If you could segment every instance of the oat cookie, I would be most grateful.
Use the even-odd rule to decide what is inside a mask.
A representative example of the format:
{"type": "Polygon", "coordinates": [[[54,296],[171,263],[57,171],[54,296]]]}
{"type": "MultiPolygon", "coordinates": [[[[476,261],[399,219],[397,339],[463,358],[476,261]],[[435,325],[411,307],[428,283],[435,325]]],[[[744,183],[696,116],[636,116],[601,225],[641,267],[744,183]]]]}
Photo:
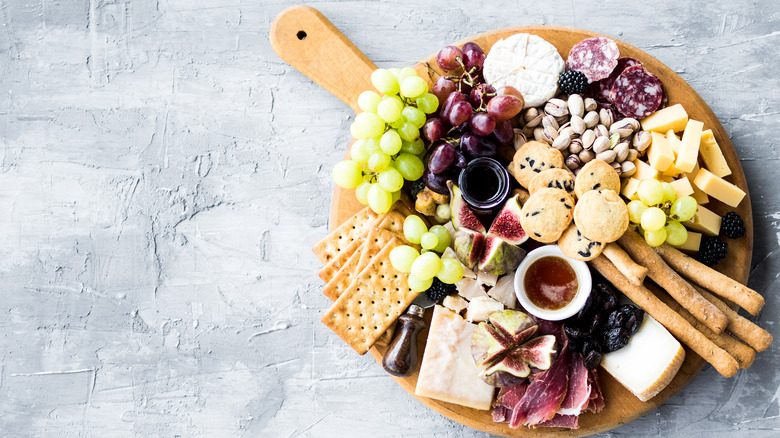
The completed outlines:
{"type": "Polygon", "coordinates": [[[521,211],[521,225],[531,239],[545,243],[551,243],[557,241],[563,232],[571,222],[574,205],[574,200],[565,190],[554,188],[541,188],[528,198],[521,211]]]}
{"type": "Polygon", "coordinates": [[[576,260],[589,261],[599,256],[602,252],[605,246],[603,243],[589,240],[583,236],[573,222],[564,232],[559,239],[558,244],[562,251],[565,255],[576,260]]]}
{"type": "Polygon", "coordinates": [[[593,160],[584,165],[580,170],[575,179],[575,194],[579,200],[588,190],[611,190],[620,194],[621,183],[620,185],[620,178],[616,171],[612,166],[601,160],[593,160]]]}
{"type": "Polygon", "coordinates": [[[614,190],[591,190],[584,193],[577,203],[574,209],[574,222],[584,237],[590,240],[605,243],[613,242],[622,236],[629,224],[629,219],[626,204],[614,190]]]}
{"type": "Polygon", "coordinates": [[[537,141],[531,141],[521,146],[515,153],[513,159],[514,175],[517,180],[524,188],[528,188],[532,178],[546,169],[555,168],[562,168],[564,163],[563,157],[560,151],[544,143],[537,141]]]}
{"type": "Polygon", "coordinates": [[[548,169],[543,171],[532,178],[528,189],[531,194],[542,188],[556,188],[564,190],[571,195],[574,193],[575,179],[573,174],[569,170],[556,168],[554,169],[548,169]]]}

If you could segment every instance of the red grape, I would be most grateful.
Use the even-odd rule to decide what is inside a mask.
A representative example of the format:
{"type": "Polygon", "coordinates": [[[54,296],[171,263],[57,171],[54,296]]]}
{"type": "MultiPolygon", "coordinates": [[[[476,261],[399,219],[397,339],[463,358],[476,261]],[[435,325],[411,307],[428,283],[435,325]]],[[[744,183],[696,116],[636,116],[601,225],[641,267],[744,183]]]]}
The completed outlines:
{"type": "Polygon", "coordinates": [[[449,95],[456,90],[456,84],[451,80],[444,76],[440,76],[435,82],[432,88],[432,93],[438,98],[439,102],[444,102],[449,95]]]}
{"type": "Polygon", "coordinates": [[[511,118],[518,114],[523,109],[524,101],[515,96],[511,95],[498,95],[489,101],[487,107],[487,112],[498,120],[506,120],[511,118]]]}
{"type": "Polygon", "coordinates": [[[448,194],[449,192],[447,187],[446,182],[448,178],[446,174],[437,174],[433,173],[430,169],[426,169],[423,174],[422,179],[425,185],[430,189],[435,192],[442,194],[448,194]]]}
{"type": "Polygon", "coordinates": [[[458,92],[451,92],[446,98],[441,106],[440,117],[444,120],[448,121],[450,113],[454,104],[458,102],[462,102],[467,101],[467,97],[463,94],[458,92]]]}
{"type": "Polygon", "coordinates": [[[437,65],[441,68],[448,71],[455,71],[461,67],[460,63],[458,62],[458,58],[463,59],[463,55],[462,50],[455,46],[447,46],[440,50],[437,56],[437,65]]]}
{"type": "Polygon", "coordinates": [[[511,86],[502,86],[497,90],[497,94],[500,95],[512,95],[517,97],[523,99],[522,93],[518,90],[515,88],[511,86]]]}
{"type": "Polygon", "coordinates": [[[451,110],[449,114],[449,119],[450,123],[454,126],[458,126],[470,119],[472,115],[473,111],[471,105],[466,101],[460,101],[453,104],[451,110]]]}
{"type": "Polygon", "coordinates": [[[444,142],[445,143],[440,143],[435,146],[432,151],[428,163],[428,169],[433,173],[440,174],[446,171],[452,164],[454,162],[456,150],[452,144],[444,142]]]}
{"type": "Polygon", "coordinates": [[[460,141],[461,149],[470,156],[474,158],[486,156],[494,156],[497,151],[497,145],[492,141],[485,137],[481,137],[473,133],[467,132],[462,135],[460,141]]]}
{"type": "Polygon", "coordinates": [[[511,124],[509,120],[502,120],[496,122],[496,126],[493,132],[491,137],[495,138],[498,144],[502,145],[506,145],[512,143],[514,139],[514,131],[511,124]]]}
{"type": "Polygon", "coordinates": [[[470,128],[472,132],[478,135],[482,136],[486,136],[493,132],[496,127],[496,121],[491,115],[484,113],[480,112],[472,115],[470,119],[470,128]]]}
{"type": "Polygon", "coordinates": [[[496,92],[495,88],[488,84],[481,83],[474,87],[471,91],[469,95],[469,100],[474,108],[478,108],[489,101],[493,96],[496,92]],[[489,96],[486,94],[492,94],[489,96]]]}
{"type": "Polygon", "coordinates": [[[446,131],[446,127],[444,123],[441,119],[437,118],[432,118],[427,120],[422,129],[422,132],[425,138],[432,142],[437,141],[443,137],[446,131]]]}
{"type": "Polygon", "coordinates": [[[474,67],[476,67],[478,71],[482,69],[485,58],[485,55],[481,48],[475,43],[469,42],[462,46],[463,59],[466,70],[469,71],[474,67]]]}
{"type": "Polygon", "coordinates": [[[464,155],[460,152],[456,150],[455,154],[455,158],[453,164],[456,168],[462,169],[466,167],[467,163],[467,161],[464,155]]]}

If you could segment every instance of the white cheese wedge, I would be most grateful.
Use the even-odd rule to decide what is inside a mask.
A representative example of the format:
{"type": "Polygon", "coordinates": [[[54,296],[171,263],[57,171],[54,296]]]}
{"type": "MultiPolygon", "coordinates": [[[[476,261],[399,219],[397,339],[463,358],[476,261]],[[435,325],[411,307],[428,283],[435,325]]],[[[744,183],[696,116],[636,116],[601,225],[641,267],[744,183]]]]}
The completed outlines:
{"type": "Polygon", "coordinates": [[[564,61],[559,54],[556,47],[538,36],[525,33],[519,33],[497,41],[491,48],[484,62],[483,73],[486,82],[497,88],[504,86],[512,86],[521,92],[524,98],[526,108],[540,106],[556,95],[558,78],[564,69],[564,61]]]}
{"type": "Polygon", "coordinates": [[[631,338],[627,345],[616,351],[604,355],[601,364],[604,369],[642,401],[648,401],[666,387],[672,380],[677,373],[685,358],[685,351],[678,341],[659,323],[651,316],[646,314],[640,328],[631,338]]]}
{"type": "Polygon", "coordinates": [[[416,396],[427,397],[480,410],[490,409],[495,387],[489,385],[479,378],[479,371],[471,355],[471,339],[475,325],[467,322],[460,316],[441,306],[436,305],[434,309],[428,336],[415,391],[416,396]]]}
{"type": "Polygon", "coordinates": [[[456,313],[459,313],[468,307],[469,303],[459,295],[448,295],[442,300],[442,305],[456,313]]]}
{"type": "Polygon", "coordinates": [[[464,276],[463,278],[456,283],[456,288],[460,296],[470,301],[471,300],[478,297],[483,297],[487,298],[488,296],[481,284],[478,280],[470,278],[464,276]]]}
{"type": "Polygon", "coordinates": [[[486,286],[493,287],[497,284],[498,276],[494,274],[487,273],[483,271],[477,270],[477,281],[486,286]]]}
{"type": "Polygon", "coordinates": [[[491,313],[504,310],[503,304],[489,297],[478,297],[470,300],[466,313],[466,319],[470,322],[483,322],[488,320],[488,317],[491,313]]]}
{"type": "Polygon", "coordinates": [[[515,271],[511,271],[499,279],[495,287],[491,288],[487,293],[492,298],[503,304],[506,308],[517,309],[517,297],[515,291],[514,285],[515,271]]]}

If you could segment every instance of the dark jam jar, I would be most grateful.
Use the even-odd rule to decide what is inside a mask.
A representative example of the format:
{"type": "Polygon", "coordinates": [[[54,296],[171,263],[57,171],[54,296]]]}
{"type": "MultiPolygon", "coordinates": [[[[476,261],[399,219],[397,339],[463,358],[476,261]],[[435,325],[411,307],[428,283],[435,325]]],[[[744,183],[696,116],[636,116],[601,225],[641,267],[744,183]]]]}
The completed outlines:
{"type": "Polygon", "coordinates": [[[462,192],[463,199],[476,213],[485,214],[493,214],[506,200],[510,191],[510,179],[508,171],[495,159],[483,157],[470,161],[460,174],[458,184],[462,192]]]}

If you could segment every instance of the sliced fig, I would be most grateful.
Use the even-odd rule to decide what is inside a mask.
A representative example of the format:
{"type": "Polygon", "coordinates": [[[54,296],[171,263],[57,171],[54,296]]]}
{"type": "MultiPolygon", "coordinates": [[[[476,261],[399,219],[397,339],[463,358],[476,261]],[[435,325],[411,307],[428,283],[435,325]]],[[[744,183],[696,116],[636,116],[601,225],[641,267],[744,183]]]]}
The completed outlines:
{"type": "Polygon", "coordinates": [[[525,242],[529,238],[520,223],[521,209],[518,200],[518,195],[507,200],[502,209],[494,220],[488,232],[488,236],[494,236],[502,238],[507,242],[514,245],[519,245],[525,242]]]}
{"type": "Polygon", "coordinates": [[[487,236],[486,243],[478,267],[480,270],[497,275],[502,275],[517,268],[527,253],[525,250],[506,241],[499,237],[493,236],[487,236]]]}
{"type": "Polygon", "coordinates": [[[514,350],[500,361],[489,367],[480,373],[480,377],[487,383],[497,387],[513,386],[522,382],[531,372],[530,366],[514,350]]]}
{"type": "Polygon", "coordinates": [[[478,263],[482,256],[485,247],[486,239],[485,234],[465,228],[460,228],[454,233],[453,246],[458,260],[470,269],[473,269],[478,263]]]}
{"type": "Polygon", "coordinates": [[[556,352],[555,347],[555,335],[545,335],[534,338],[512,351],[512,355],[516,352],[521,358],[531,366],[543,370],[548,370],[552,363],[552,355],[556,352]]]}
{"type": "Polygon", "coordinates": [[[450,180],[446,182],[450,192],[450,200],[452,223],[455,229],[458,230],[464,228],[482,233],[486,232],[484,225],[479,220],[471,209],[463,199],[459,187],[450,180]]]}
{"type": "Polygon", "coordinates": [[[497,331],[512,339],[515,346],[522,343],[533,336],[538,327],[532,317],[522,312],[518,312],[513,310],[504,310],[504,311],[492,313],[489,317],[489,321],[497,331]]]}
{"type": "Polygon", "coordinates": [[[486,322],[481,322],[473,332],[471,343],[471,352],[475,362],[480,367],[488,367],[493,363],[499,360],[508,353],[510,349],[516,347],[516,344],[510,344],[508,339],[502,339],[495,329],[486,322]]]}

